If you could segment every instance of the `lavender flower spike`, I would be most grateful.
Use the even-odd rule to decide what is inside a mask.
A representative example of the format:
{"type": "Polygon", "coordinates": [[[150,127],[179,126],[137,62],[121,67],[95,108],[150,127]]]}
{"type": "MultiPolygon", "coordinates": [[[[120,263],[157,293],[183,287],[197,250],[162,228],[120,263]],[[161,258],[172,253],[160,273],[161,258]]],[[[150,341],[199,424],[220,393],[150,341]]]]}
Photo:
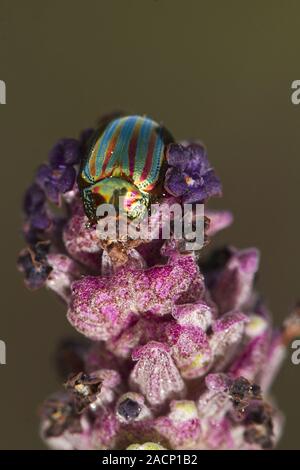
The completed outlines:
{"type": "MultiPolygon", "coordinates": [[[[177,239],[171,229],[171,238],[167,240],[99,239],[98,228],[91,223],[89,211],[102,202],[101,183],[96,200],[85,199],[84,192],[94,178],[93,165],[86,168],[82,184],[82,168],[87,160],[93,131],[88,130],[77,139],[61,139],[50,152],[48,162],[42,164],[24,197],[24,237],[28,246],[22,250],[18,259],[18,266],[29,289],[37,289],[44,286],[54,291],[64,302],[68,321],[82,336],[82,341],[65,341],[57,356],[58,368],[65,388],[44,402],[40,411],[40,435],[49,448],[62,449],[114,450],[231,449],[269,449],[275,447],[283,430],[283,417],[270,395],[272,383],[286,354],[287,348],[294,337],[300,334],[299,307],[280,328],[273,328],[270,314],[260,300],[256,278],[260,255],[256,248],[238,250],[230,246],[207,253],[205,245],[200,253],[186,250],[183,239],[177,239]],[[60,206],[59,216],[53,209],[53,202],[60,206]]],[[[209,197],[221,195],[221,184],[208,160],[204,146],[198,143],[178,143],[167,134],[160,136],[163,151],[156,163],[162,160],[157,182],[153,181],[147,197],[166,208],[175,203],[205,203],[205,214],[210,223],[205,224],[205,240],[232,224],[233,217],[229,211],[212,211],[206,207],[209,197]]],[[[105,182],[112,193],[132,183],[130,179],[140,168],[148,169],[150,151],[130,159],[130,172],[118,167],[117,153],[112,152],[114,160],[114,177],[105,182]],[[111,187],[116,177],[121,179],[115,187],[111,187]]],[[[137,193],[132,185],[128,205],[139,203],[133,197],[137,193]]],[[[105,127],[116,115],[101,121],[101,129],[105,127]]]]}

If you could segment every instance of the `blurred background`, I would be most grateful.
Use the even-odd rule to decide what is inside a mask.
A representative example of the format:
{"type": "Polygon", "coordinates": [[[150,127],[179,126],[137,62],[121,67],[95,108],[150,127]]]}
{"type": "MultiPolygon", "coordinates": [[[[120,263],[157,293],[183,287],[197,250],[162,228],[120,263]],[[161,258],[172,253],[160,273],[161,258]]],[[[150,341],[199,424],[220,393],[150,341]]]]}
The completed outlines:
{"type": "MultiPolygon", "coordinates": [[[[1,215],[1,295],[0,338],[7,344],[7,365],[0,367],[0,449],[44,449],[38,435],[37,407],[47,395],[59,387],[52,360],[57,342],[65,335],[77,336],[66,320],[64,306],[50,293],[43,290],[31,294],[24,288],[22,277],[16,270],[16,257],[23,243],[20,233],[22,194],[31,181],[37,166],[45,159],[50,148],[61,137],[77,137],[80,130],[93,125],[100,115],[120,108],[139,115],[145,113],[166,125],[178,139],[191,138],[201,139],[207,145],[210,159],[223,182],[224,198],[213,202],[214,207],[231,208],[235,217],[235,224],[215,239],[215,245],[227,243],[240,247],[257,246],[262,252],[259,286],[274,314],[274,321],[279,324],[300,297],[299,233],[300,107],[291,103],[291,82],[300,78],[299,66],[300,4],[298,0],[243,0],[185,0],[135,0],[35,1],[0,0],[0,79],[5,80],[7,88],[7,104],[0,106],[1,215]]],[[[273,390],[286,418],[286,425],[280,448],[300,448],[299,421],[300,366],[291,365],[290,353],[273,390]]]]}

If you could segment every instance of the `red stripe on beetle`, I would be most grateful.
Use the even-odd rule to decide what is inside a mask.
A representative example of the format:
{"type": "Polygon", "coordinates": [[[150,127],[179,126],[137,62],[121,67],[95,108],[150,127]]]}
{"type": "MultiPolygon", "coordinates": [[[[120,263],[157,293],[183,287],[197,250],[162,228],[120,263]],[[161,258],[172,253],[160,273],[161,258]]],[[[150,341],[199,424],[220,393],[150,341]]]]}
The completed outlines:
{"type": "Polygon", "coordinates": [[[148,177],[152,164],[152,158],[155,145],[156,141],[156,133],[153,131],[152,131],[148,148],[146,160],[142,173],[140,181],[142,182],[143,181],[148,177]]]}
{"type": "Polygon", "coordinates": [[[140,120],[138,120],[134,128],[132,136],[130,141],[128,150],[129,164],[129,174],[131,178],[133,177],[135,168],[136,160],[136,153],[139,134],[141,125],[140,120]]]}
{"type": "Polygon", "coordinates": [[[122,127],[123,126],[119,124],[111,140],[107,149],[102,167],[102,175],[100,176],[105,176],[105,174],[106,168],[113,153],[117,143],[120,133],[122,127]]]}

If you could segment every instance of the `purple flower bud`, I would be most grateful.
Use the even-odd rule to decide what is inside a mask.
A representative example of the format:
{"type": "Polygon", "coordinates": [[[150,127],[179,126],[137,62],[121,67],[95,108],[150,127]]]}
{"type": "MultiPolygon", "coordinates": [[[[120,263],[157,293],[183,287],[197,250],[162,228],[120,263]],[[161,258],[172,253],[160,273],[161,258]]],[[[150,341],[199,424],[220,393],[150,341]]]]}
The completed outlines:
{"type": "Polygon", "coordinates": [[[79,163],[80,155],[80,142],[75,139],[69,139],[61,139],[51,150],[49,154],[49,163],[52,169],[56,169],[62,166],[70,166],[79,163]]]}
{"type": "Polygon", "coordinates": [[[40,166],[37,172],[36,179],[37,184],[43,189],[48,199],[55,204],[59,204],[60,200],[60,195],[72,189],[74,185],[76,177],[76,173],[75,169],[71,166],[62,166],[53,169],[45,164],[40,166]]]}
{"type": "Polygon", "coordinates": [[[242,338],[244,333],[245,325],[248,321],[248,317],[241,313],[227,313],[214,323],[212,329],[213,333],[210,339],[210,345],[214,358],[214,367],[216,371],[222,370],[230,363],[242,338]]]}
{"type": "Polygon", "coordinates": [[[51,253],[47,255],[47,261],[51,268],[51,272],[50,272],[46,282],[46,286],[50,289],[57,293],[61,298],[67,302],[69,302],[71,293],[71,286],[74,280],[80,276],[80,270],[78,264],[72,259],[63,254],[51,253]]]}
{"type": "Polygon", "coordinates": [[[49,264],[47,258],[47,253],[49,249],[49,243],[45,242],[40,242],[42,243],[38,243],[33,247],[29,247],[21,251],[17,262],[19,270],[24,273],[25,277],[25,282],[28,288],[33,289],[37,289],[45,284],[53,268],[49,264]]]}
{"type": "Polygon", "coordinates": [[[235,376],[243,376],[250,380],[255,380],[259,374],[262,367],[265,363],[270,343],[270,333],[271,332],[267,331],[254,338],[248,342],[240,354],[241,355],[237,355],[230,369],[231,373],[235,376]]]}
{"type": "Polygon", "coordinates": [[[165,188],[171,194],[177,197],[182,197],[184,203],[194,203],[204,201],[213,196],[220,196],[222,191],[220,181],[215,174],[213,169],[211,169],[208,161],[206,152],[203,146],[199,144],[192,144],[185,147],[177,144],[170,144],[167,155],[168,164],[172,167],[167,170],[165,181],[165,188]]]}
{"type": "Polygon", "coordinates": [[[172,356],[183,377],[187,379],[190,379],[202,376],[207,372],[213,358],[211,349],[209,345],[208,337],[202,329],[198,327],[188,325],[170,324],[166,334],[168,343],[171,346],[172,356]]]}
{"type": "Polygon", "coordinates": [[[207,231],[207,235],[210,237],[214,235],[219,232],[219,231],[224,229],[231,225],[233,221],[233,216],[231,212],[229,211],[221,211],[205,210],[205,215],[210,219],[210,223],[209,227],[207,231]]]}
{"type": "Polygon", "coordinates": [[[61,173],[61,174],[57,181],[57,187],[59,192],[61,193],[65,193],[71,190],[73,187],[76,177],[76,172],[74,168],[72,167],[66,167],[61,173]]]}
{"type": "Polygon", "coordinates": [[[211,324],[213,315],[211,308],[203,301],[200,301],[188,304],[175,305],[172,313],[173,317],[177,320],[178,324],[183,325],[198,327],[204,331],[206,331],[211,324]]]}
{"type": "Polygon", "coordinates": [[[33,215],[36,211],[40,211],[43,207],[46,200],[45,194],[44,193],[40,187],[36,184],[32,184],[27,190],[24,197],[23,208],[26,215],[33,215]]]}
{"type": "Polygon", "coordinates": [[[250,298],[252,291],[255,273],[257,272],[259,260],[259,252],[255,249],[249,249],[238,252],[233,251],[231,255],[223,268],[222,267],[216,277],[215,281],[211,287],[211,292],[213,300],[215,301],[219,308],[222,314],[231,310],[238,309],[244,306],[250,298]]]}

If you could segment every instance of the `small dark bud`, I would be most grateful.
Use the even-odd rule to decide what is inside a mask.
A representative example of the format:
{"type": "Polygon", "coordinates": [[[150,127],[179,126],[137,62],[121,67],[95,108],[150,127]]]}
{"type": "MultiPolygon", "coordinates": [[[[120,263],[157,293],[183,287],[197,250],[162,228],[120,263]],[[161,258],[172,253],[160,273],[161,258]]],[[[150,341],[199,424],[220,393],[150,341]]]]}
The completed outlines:
{"type": "Polygon", "coordinates": [[[129,398],[128,398],[119,404],[118,409],[118,414],[127,420],[131,420],[136,419],[139,415],[141,411],[141,408],[139,404],[135,401],[129,398]]]}

